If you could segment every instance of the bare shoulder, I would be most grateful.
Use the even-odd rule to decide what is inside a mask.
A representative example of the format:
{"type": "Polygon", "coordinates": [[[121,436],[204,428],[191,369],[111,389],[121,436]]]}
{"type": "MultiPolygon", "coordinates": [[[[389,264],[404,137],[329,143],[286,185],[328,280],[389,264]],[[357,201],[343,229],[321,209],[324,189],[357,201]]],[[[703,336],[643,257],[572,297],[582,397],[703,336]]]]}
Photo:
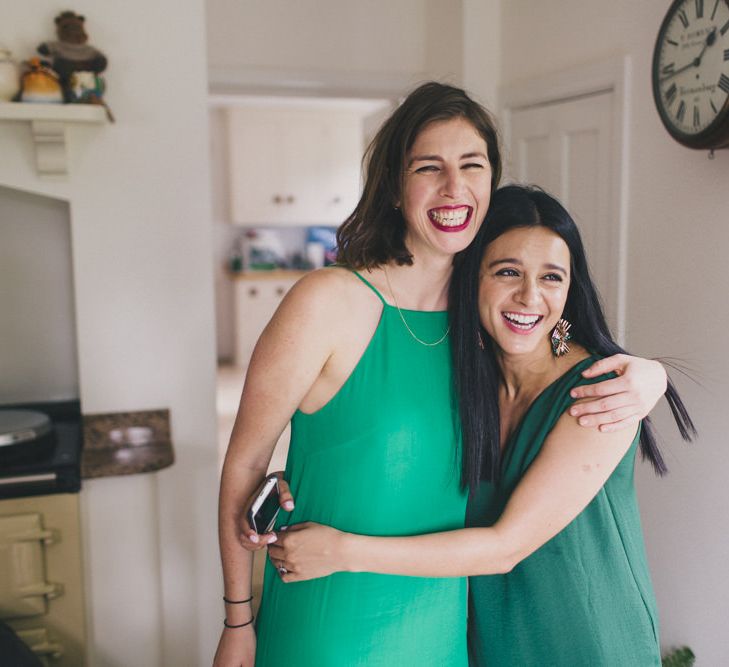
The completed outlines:
{"type": "Polygon", "coordinates": [[[340,267],[329,267],[310,272],[298,281],[287,295],[282,304],[286,310],[302,309],[313,316],[320,316],[327,321],[342,321],[343,317],[355,316],[359,311],[378,310],[379,301],[350,270],[340,267]]]}

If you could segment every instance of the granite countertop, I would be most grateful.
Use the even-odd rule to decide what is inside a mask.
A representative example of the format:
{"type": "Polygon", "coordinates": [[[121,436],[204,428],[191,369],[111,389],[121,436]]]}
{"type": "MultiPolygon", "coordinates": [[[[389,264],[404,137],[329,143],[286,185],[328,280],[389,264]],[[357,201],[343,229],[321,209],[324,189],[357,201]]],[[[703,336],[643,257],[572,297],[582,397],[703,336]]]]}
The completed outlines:
{"type": "Polygon", "coordinates": [[[174,454],[170,434],[169,409],[87,415],[83,415],[84,431],[84,444],[81,463],[81,478],[92,478],[153,472],[170,466],[174,461],[174,454]]]}

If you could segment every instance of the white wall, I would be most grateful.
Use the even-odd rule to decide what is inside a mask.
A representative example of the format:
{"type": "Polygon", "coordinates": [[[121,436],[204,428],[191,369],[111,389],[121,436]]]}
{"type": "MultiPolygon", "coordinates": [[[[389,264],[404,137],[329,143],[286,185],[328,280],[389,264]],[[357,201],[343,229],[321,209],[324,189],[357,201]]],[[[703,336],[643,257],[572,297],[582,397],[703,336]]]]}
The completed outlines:
{"type": "Polygon", "coordinates": [[[305,90],[312,94],[399,95],[424,79],[460,80],[462,67],[461,36],[461,3],[436,0],[364,0],[357,2],[342,2],[338,0],[300,0],[294,3],[283,0],[207,0],[209,69],[211,87],[216,90],[254,89],[258,91],[305,90]]]}
{"type": "Polygon", "coordinates": [[[644,355],[677,357],[689,366],[702,387],[674,375],[700,430],[701,438],[692,448],[682,445],[663,408],[656,415],[657,426],[664,438],[670,475],[661,481],[653,477],[648,466],[639,466],[638,481],[649,558],[661,614],[663,646],[687,644],[697,653],[699,666],[725,664],[729,653],[726,636],[726,621],[729,616],[729,582],[725,573],[729,555],[729,540],[724,515],[729,503],[729,485],[725,482],[729,461],[726,439],[729,424],[723,404],[729,396],[729,359],[725,353],[729,315],[727,304],[729,276],[724,267],[729,240],[729,198],[726,187],[729,151],[720,151],[711,162],[706,153],[688,150],[675,143],[662,127],[652,100],[650,72],[653,45],[662,19],[669,5],[665,0],[600,2],[596,0],[512,0],[502,3],[501,68],[503,85],[625,53],[633,60],[632,86],[629,91],[632,139],[628,167],[630,171],[627,347],[644,355]]]}
{"type": "MultiPolygon", "coordinates": [[[[85,413],[170,407],[177,462],[162,473],[85,482],[81,495],[85,531],[85,566],[91,613],[92,665],[200,665],[208,663],[219,634],[222,608],[215,525],[217,485],[214,397],[214,334],[208,158],[204,17],[203,0],[185,3],[184,11],[173,1],[106,3],[78,0],[73,9],[86,15],[90,41],[109,57],[107,99],[116,116],[117,124],[68,129],[71,174],[68,179],[36,179],[28,124],[0,122],[0,184],[52,196],[70,203],[81,404],[85,413]]],[[[31,55],[39,41],[53,38],[53,17],[64,7],[51,0],[23,3],[0,0],[1,38],[20,57],[31,55]]]]}
{"type": "Polygon", "coordinates": [[[462,0],[462,25],[463,41],[462,54],[463,58],[462,77],[462,86],[490,110],[496,112],[498,105],[498,89],[501,73],[501,0],[462,0]]]}

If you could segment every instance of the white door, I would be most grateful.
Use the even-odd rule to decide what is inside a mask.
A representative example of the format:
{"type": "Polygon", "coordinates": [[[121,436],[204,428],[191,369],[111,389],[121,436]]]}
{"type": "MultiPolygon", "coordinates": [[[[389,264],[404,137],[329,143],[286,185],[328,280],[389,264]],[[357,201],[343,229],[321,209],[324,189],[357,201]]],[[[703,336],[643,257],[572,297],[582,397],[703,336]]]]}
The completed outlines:
{"type": "Polygon", "coordinates": [[[620,231],[619,211],[615,210],[613,190],[617,185],[612,182],[616,157],[614,131],[614,92],[602,92],[597,94],[514,109],[510,113],[511,131],[510,135],[511,177],[520,182],[538,185],[557,197],[570,213],[578,226],[584,242],[593,277],[600,291],[608,320],[614,334],[618,336],[619,312],[620,231]]]}

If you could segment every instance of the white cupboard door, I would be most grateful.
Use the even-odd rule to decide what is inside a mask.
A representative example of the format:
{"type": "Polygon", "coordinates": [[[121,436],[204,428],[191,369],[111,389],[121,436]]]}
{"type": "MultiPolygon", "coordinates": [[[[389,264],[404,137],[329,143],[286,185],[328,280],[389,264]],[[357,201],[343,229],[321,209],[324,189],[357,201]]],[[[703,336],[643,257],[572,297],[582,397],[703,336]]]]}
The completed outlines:
{"type": "Polygon", "coordinates": [[[291,224],[311,224],[318,221],[319,197],[328,176],[325,158],[326,137],[321,119],[314,111],[288,113],[281,116],[280,134],[284,148],[280,157],[284,198],[283,204],[279,209],[279,221],[291,224]]]}
{"type": "Polygon", "coordinates": [[[619,212],[614,209],[613,189],[617,186],[612,181],[614,153],[613,130],[613,114],[614,94],[609,91],[574,99],[514,110],[511,115],[511,153],[513,174],[519,182],[536,184],[558,197],[578,225],[587,252],[592,274],[603,299],[608,321],[613,331],[617,331],[619,287],[618,275],[621,265],[619,212]]]}
{"type": "Polygon", "coordinates": [[[352,213],[359,200],[361,188],[361,158],[364,151],[362,125],[361,119],[353,114],[342,114],[332,117],[325,127],[324,145],[327,177],[320,196],[321,223],[338,226],[352,213]]]}
{"type": "Polygon", "coordinates": [[[231,109],[228,116],[229,130],[229,161],[231,212],[233,221],[239,223],[260,224],[277,220],[285,206],[285,187],[283,169],[285,163],[284,144],[280,131],[280,122],[274,117],[269,117],[261,112],[241,109],[231,109]]]}

